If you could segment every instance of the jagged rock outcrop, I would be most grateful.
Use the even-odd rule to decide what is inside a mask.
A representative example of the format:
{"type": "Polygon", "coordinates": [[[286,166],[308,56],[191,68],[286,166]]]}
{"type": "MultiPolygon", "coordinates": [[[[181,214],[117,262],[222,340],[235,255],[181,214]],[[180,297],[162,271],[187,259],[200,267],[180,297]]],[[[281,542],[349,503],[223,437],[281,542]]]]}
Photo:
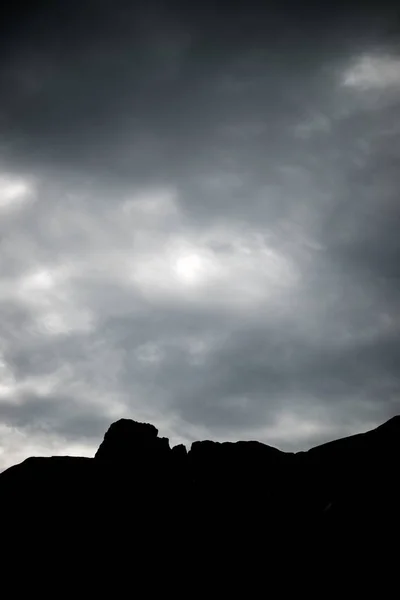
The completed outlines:
{"type": "Polygon", "coordinates": [[[138,465],[150,459],[157,460],[161,460],[170,450],[169,442],[168,438],[162,438],[158,437],[158,430],[154,425],[147,423],[142,423],[127,419],[121,419],[112,424],[106,433],[104,439],[95,455],[95,459],[105,461],[116,463],[130,463],[138,465]]]}

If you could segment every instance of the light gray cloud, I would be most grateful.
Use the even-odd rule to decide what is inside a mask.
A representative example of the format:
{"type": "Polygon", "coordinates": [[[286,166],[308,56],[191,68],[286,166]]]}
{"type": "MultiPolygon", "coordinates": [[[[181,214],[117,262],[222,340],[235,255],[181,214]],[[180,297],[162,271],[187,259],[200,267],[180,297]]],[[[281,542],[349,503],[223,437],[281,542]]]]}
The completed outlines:
{"type": "Polygon", "coordinates": [[[3,94],[0,113],[0,468],[33,453],[93,453],[108,423],[122,416],[154,422],[174,443],[202,438],[229,439],[255,438],[291,450],[372,427],[399,411],[398,349],[399,345],[399,204],[398,53],[391,10],[383,5],[361,10],[339,2],[321,15],[303,8],[300,28],[298,7],[261,9],[248,4],[215,14],[203,3],[192,12],[160,3],[133,10],[126,3],[84,2],[71,8],[31,9],[22,21],[9,16],[0,73],[3,94]]]}

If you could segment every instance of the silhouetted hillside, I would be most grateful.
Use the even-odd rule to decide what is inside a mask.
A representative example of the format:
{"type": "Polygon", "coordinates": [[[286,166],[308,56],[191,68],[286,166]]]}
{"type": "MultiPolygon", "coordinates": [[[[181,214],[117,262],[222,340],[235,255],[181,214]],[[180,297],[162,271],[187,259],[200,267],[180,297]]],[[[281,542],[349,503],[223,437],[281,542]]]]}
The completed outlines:
{"type": "Polygon", "coordinates": [[[97,566],[129,564],[148,568],[185,569],[200,568],[199,560],[208,565],[239,565],[254,568],[268,557],[286,556],[285,560],[307,554],[309,560],[319,560],[340,547],[340,555],[364,550],[362,539],[381,539],[397,525],[399,510],[398,471],[400,452],[400,418],[396,417],[373,431],[334,441],[300,453],[286,453],[258,442],[219,443],[210,441],[194,442],[188,452],[183,445],[170,448],[168,439],[158,437],[158,430],[152,425],[123,419],[111,425],[94,458],[55,457],[49,458],[30,458],[0,474],[0,493],[3,539],[9,548],[17,543],[20,552],[43,552],[47,558],[53,554],[96,561],[97,566]]]}

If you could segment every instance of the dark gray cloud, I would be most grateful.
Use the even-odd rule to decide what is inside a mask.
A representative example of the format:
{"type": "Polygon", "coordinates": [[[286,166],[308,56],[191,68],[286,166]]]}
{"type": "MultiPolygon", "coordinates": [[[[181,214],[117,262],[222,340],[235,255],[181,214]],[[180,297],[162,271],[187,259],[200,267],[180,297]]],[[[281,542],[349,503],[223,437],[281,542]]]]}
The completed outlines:
{"type": "Polygon", "coordinates": [[[320,8],[295,2],[222,4],[163,2],[39,2],[20,13],[18,3],[9,8],[2,24],[0,82],[0,467],[33,453],[93,453],[108,423],[122,415],[152,421],[175,442],[211,437],[219,439],[256,438],[292,450],[374,426],[399,411],[399,265],[400,52],[396,11],[387,3],[337,3],[320,8]]]}

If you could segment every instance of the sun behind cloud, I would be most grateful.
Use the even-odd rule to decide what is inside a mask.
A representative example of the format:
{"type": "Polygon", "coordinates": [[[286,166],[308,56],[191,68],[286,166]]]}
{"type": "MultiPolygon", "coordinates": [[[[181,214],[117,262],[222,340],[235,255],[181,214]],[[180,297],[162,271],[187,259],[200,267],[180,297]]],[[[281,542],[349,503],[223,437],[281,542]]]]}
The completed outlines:
{"type": "Polygon", "coordinates": [[[208,268],[207,261],[200,255],[196,253],[189,253],[187,254],[183,254],[176,259],[174,265],[174,271],[176,276],[180,282],[189,285],[197,285],[202,283],[207,277],[208,268]]]}

